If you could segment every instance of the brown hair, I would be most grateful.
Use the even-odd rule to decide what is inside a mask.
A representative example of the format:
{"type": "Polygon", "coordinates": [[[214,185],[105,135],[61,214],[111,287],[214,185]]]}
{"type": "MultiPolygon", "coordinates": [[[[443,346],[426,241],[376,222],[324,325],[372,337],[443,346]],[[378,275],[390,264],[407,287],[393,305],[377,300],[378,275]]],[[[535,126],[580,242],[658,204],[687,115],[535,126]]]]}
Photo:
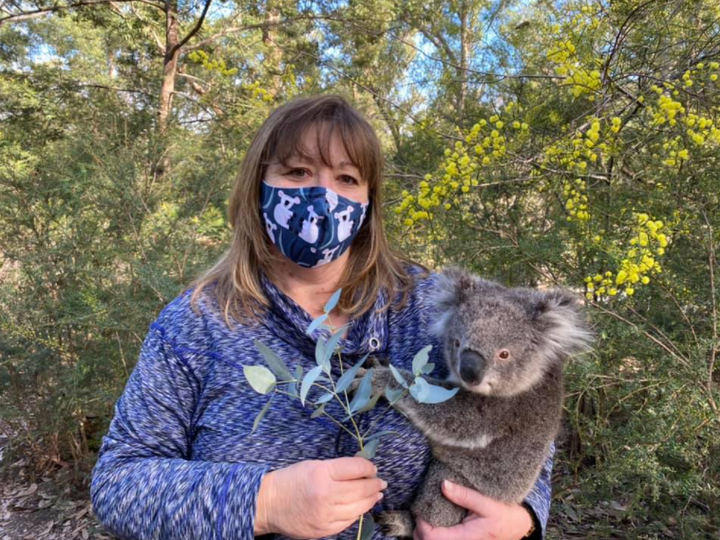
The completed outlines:
{"type": "Polygon", "coordinates": [[[197,278],[186,289],[194,288],[190,302],[197,310],[197,301],[205,287],[212,284],[212,294],[222,311],[227,325],[231,326],[231,317],[238,321],[257,320],[269,303],[262,290],[260,279],[261,271],[270,276],[271,265],[276,259],[259,212],[261,184],[267,166],[273,159],[284,163],[291,155],[302,155],[307,151],[300,146],[306,130],[316,126],[318,150],[323,161],[328,164],[330,139],[333,133],[338,133],[350,158],[368,184],[370,207],[368,222],[359,231],[351,246],[349,259],[339,284],[343,291],[338,305],[343,312],[358,316],[373,308],[380,290],[386,288],[391,301],[398,296],[401,306],[413,281],[405,269],[409,259],[393,252],[387,243],[383,227],[381,193],[383,158],[378,138],[367,120],[337,94],[295,99],[275,109],[258,130],[244,158],[229,201],[228,218],[234,232],[230,247],[213,266],[197,278]]]}

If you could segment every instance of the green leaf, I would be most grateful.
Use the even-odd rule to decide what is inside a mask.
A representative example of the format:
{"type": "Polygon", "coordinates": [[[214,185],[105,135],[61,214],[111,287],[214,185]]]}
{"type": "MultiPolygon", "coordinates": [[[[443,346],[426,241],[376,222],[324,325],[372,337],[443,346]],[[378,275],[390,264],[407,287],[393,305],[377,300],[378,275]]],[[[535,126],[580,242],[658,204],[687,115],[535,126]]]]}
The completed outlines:
{"type": "Polygon", "coordinates": [[[404,378],[395,367],[391,364],[389,364],[389,367],[393,375],[396,380],[402,387],[407,389],[408,388],[408,384],[405,380],[404,378]]]}
{"type": "Polygon", "coordinates": [[[366,441],[363,447],[363,450],[359,451],[354,455],[357,457],[362,457],[369,460],[373,459],[374,457],[380,441],[378,437],[370,441],[366,441]]]}
{"type": "Polygon", "coordinates": [[[263,343],[258,340],[254,340],[255,345],[261,353],[265,361],[274,374],[280,379],[287,381],[293,379],[293,377],[283,361],[278,355],[263,343]]]}
{"type": "Polygon", "coordinates": [[[303,379],[301,386],[300,396],[301,402],[304,406],[306,397],[312,385],[320,374],[322,370],[321,366],[316,366],[307,373],[303,379]]]}
{"type": "Polygon", "coordinates": [[[324,372],[329,375],[330,373],[330,362],[326,360],[325,355],[325,343],[321,337],[316,344],[315,357],[317,365],[321,367],[324,372]]]}
{"type": "Polygon", "coordinates": [[[288,391],[292,396],[298,397],[297,387],[298,383],[302,380],[303,372],[302,365],[296,363],[295,370],[295,374],[294,379],[289,385],[288,391]]]}
{"type": "Polygon", "coordinates": [[[357,411],[367,404],[371,395],[372,387],[372,380],[373,370],[369,369],[365,374],[350,404],[350,410],[351,414],[357,411]]]}
{"type": "Polygon", "coordinates": [[[263,366],[243,366],[244,375],[253,389],[257,392],[264,395],[274,389],[276,382],[276,377],[270,370],[263,366]]]}
{"type": "Polygon", "coordinates": [[[369,401],[362,407],[356,411],[359,413],[368,411],[374,408],[376,404],[379,399],[383,394],[382,393],[378,393],[378,394],[373,395],[369,401]]]}
{"type": "Polygon", "coordinates": [[[433,363],[427,363],[422,369],[422,374],[431,374],[435,367],[435,364],[433,363]]]}
{"type": "Polygon", "coordinates": [[[350,385],[355,378],[357,373],[362,366],[365,362],[368,357],[367,353],[361,360],[352,367],[344,372],[342,376],[339,379],[336,386],[336,391],[339,393],[345,391],[350,385]]]}
{"type": "Polygon", "coordinates": [[[306,334],[311,335],[317,328],[321,326],[324,321],[328,318],[328,314],[323,314],[313,320],[306,330],[306,334]]]}
{"type": "Polygon", "coordinates": [[[414,382],[409,389],[411,394],[418,402],[423,403],[430,393],[429,384],[425,380],[420,377],[416,377],[414,382]]]}
{"type": "Polygon", "coordinates": [[[271,396],[255,418],[251,432],[251,434],[255,432],[260,422],[263,418],[268,410],[271,404],[274,394],[271,396]]]}
{"type": "Polygon", "coordinates": [[[330,298],[324,307],[325,314],[329,314],[336,306],[340,298],[342,289],[338,289],[330,298]]]}
{"type": "Polygon", "coordinates": [[[448,400],[454,396],[459,390],[459,388],[447,389],[440,386],[432,385],[428,384],[429,394],[422,403],[433,404],[440,403],[448,400]]]}
{"type": "Polygon", "coordinates": [[[370,540],[374,534],[375,528],[375,524],[372,515],[368,513],[363,519],[362,524],[362,529],[361,533],[360,540],[370,540]]]}
{"type": "Polygon", "coordinates": [[[428,345],[422,349],[417,353],[413,359],[412,366],[412,371],[415,376],[420,375],[423,367],[427,364],[429,358],[428,353],[432,349],[432,345],[428,345]]]}
{"type": "Polygon", "coordinates": [[[311,418],[316,418],[323,414],[324,410],[325,410],[326,404],[323,404],[319,406],[319,407],[315,409],[311,415],[311,418]]]}
{"type": "Polygon", "coordinates": [[[393,406],[402,396],[406,390],[402,388],[392,389],[388,386],[385,389],[385,396],[389,403],[393,406]]]}
{"type": "Polygon", "coordinates": [[[323,364],[330,365],[330,361],[336,349],[344,331],[347,327],[347,325],[343,325],[334,332],[324,345],[324,351],[323,364]]]}
{"type": "Polygon", "coordinates": [[[316,405],[323,404],[324,404],[330,401],[334,396],[333,392],[328,392],[319,398],[315,403],[316,405]]]}

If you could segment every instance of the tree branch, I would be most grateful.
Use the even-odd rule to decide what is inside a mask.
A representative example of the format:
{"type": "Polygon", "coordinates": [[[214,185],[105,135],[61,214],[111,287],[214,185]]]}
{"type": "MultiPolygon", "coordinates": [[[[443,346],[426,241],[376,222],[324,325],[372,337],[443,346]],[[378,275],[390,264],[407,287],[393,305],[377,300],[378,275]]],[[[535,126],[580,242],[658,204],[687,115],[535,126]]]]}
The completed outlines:
{"type": "Polygon", "coordinates": [[[176,51],[180,50],[200,29],[205,19],[208,10],[212,0],[207,0],[204,7],[199,19],[189,33],[178,43],[177,43],[169,53],[169,57],[170,56],[174,55],[176,51]]]}
{"type": "Polygon", "coordinates": [[[54,12],[76,8],[114,3],[139,1],[157,8],[162,9],[160,5],[150,0],[82,0],[82,1],[64,5],[57,5],[9,15],[0,19],[0,25],[34,19],[45,15],[54,12]]]}

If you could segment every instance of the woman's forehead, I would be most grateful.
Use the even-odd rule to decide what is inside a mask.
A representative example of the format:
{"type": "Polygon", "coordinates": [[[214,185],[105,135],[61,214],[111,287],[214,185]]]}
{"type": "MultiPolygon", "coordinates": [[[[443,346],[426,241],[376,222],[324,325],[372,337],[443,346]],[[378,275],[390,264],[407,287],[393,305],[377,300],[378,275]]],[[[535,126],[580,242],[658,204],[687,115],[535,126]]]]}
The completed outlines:
{"type": "Polygon", "coordinates": [[[299,161],[316,165],[322,163],[328,166],[360,168],[359,164],[353,161],[349,154],[348,150],[339,129],[335,129],[327,124],[319,128],[315,125],[308,126],[292,140],[280,141],[287,144],[278,144],[275,154],[270,161],[285,164],[299,161]]]}

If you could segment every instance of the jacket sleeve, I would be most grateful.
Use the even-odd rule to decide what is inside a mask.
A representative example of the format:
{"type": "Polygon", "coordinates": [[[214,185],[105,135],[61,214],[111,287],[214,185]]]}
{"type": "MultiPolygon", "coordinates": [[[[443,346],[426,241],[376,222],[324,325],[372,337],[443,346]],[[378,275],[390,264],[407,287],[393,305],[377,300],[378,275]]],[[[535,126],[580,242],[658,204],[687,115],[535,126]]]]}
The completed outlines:
{"type": "Polygon", "coordinates": [[[91,497],[94,511],[100,521],[111,533],[124,540],[160,539],[165,540],[249,540],[253,538],[257,496],[262,478],[270,467],[240,461],[231,463],[192,460],[191,447],[193,418],[202,386],[197,367],[192,366],[192,354],[180,356],[166,338],[163,326],[153,323],[143,344],[139,359],[115,408],[115,415],[104,439],[92,474],[91,497]]]}
{"type": "Polygon", "coordinates": [[[555,444],[553,443],[550,448],[550,452],[546,460],[535,484],[532,490],[525,498],[524,503],[531,508],[534,514],[533,518],[536,524],[536,530],[530,538],[537,539],[544,539],[546,535],[552,491],[551,488],[551,475],[555,450],[555,444]]]}

